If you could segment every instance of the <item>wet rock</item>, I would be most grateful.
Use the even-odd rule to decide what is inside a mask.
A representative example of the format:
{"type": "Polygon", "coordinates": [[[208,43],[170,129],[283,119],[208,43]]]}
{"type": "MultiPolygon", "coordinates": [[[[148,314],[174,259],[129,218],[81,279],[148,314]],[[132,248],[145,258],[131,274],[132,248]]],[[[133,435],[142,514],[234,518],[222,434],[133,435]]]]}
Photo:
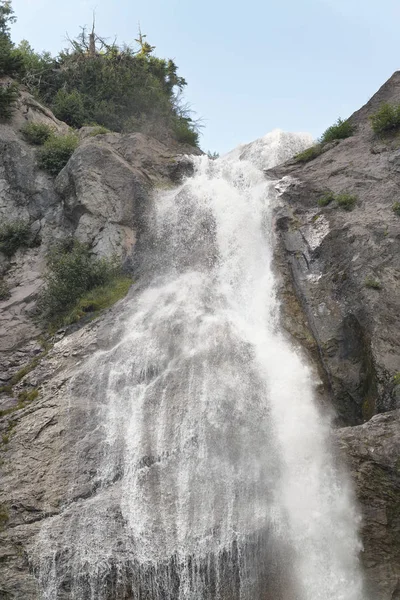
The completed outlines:
{"type": "Polygon", "coordinates": [[[341,429],[337,431],[337,439],[342,451],[346,456],[353,479],[363,519],[361,532],[363,544],[362,561],[366,572],[368,597],[391,600],[398,597],[400,573],[400,410],[374,416],[368,423],[360,426],[341,429]]]}

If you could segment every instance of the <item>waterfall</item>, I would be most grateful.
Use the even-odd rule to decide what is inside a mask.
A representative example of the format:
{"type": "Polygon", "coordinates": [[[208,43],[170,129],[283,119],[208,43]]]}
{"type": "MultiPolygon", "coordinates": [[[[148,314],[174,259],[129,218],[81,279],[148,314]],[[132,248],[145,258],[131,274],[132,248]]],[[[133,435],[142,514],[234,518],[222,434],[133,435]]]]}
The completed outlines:
{"type": "Polygon", "coordinates": [[[158,192],[147,214],[147,231],[139,251],[142,275],[127,299],[110,335],[108,346],[83,363],[70,385],[70,426],[83,432],[73,450],[77,472],[92,456],[95,466],[93,492],[85,498],[75,498],[73,476],[71,482],[71,500],[57,516],[46,519],[36,545],[37,571],[44,600],[70,599],[75,600],[364,600],[359,564],[358,516],[350,486],[335,457],[330,438],[330,421],[314,400],[314,377],[303,356],[281,329],[273,263],[273,208],[278,200],[274,182],[267,182],[262,170],[288,158],[311,143],[308,136],[275,132],[214,162],[203,156],[193,159],[195,173],[176,189],[158,192]]]}

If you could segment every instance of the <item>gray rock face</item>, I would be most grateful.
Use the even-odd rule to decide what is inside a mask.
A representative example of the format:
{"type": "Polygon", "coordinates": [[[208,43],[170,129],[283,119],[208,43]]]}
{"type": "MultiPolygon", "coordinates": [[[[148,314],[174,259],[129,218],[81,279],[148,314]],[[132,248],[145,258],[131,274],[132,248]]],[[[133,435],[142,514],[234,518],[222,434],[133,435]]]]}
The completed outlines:
{"type": "Polygon", "coordinates": [[[184,153],[200,153],[196,150],[171,142],[168,146],[142,134],[121,135],[114,133],[92,136],[93,128],[85,128],[81,136],[82,142],[56,180],[37,168],[36,154],[37,149],[26,142],[19,130],[28,122],[48,124],[58,135],[69,133],[69,128],[26,92],[22,90],[11,121],[0,126],[0,223],[19,220],[30,223],[32,234],[40,246],[36,249],[20,250],[10,260],[0,253],[0,273],[10,291],[10,297],[0,302],[0,358],[1,362],[0,385],[6,385],[22,365],[17,352],[23,352],[25,363],[34,357],[28,351],[32,339],[37,338],[40,333],[32,318],[45,267],[45,252],[55,240],[71,235],[90,245],[95,254],[107,257],[116,256],[122,261],[132,253],[137,237],[138,220],[155,186],[167,186],[178,180],[187,170],[191,162],[183,157],[184,153]]]}
{"type": "Polygon", "coordinates": [[[292,285],[296,299],[302,306],[317,347],[323,377],[332,394],[340,423],[357,425],[377,413],[400,407],[393,377],[400,367],[400,297],[398,293],[398,279],[400,271],[400,220],[391,207],[399,197],[400,173],[397,167],[400,160],[400,151],[395,140],[376,141],[367,117],[375,111],[381,98],[398,101],[400,73],[396,73],[369,103],[351,118],[359,128],[354,136],[334,144],[319,157],[304,165],[293,162],[268,172],[270,178],[282,178],[278,186],[282,201],[277,216],[279,245],[278,260],[286,274],[282,286],[292,285]],[[318,199],[328,190],[355,195],[358,199],[352,212],[337,208],[335,201],[323,208],[318,206],[318,199]]]}
{"type": "Polygon", "coordinates": [[[78,474],[74,470],[75,461],[71,452],[80,438],[71,423],[69,415],[68,382],[83,356],[92,353],[98,346],[96,335],[98,323],[82,330],[60,341],[34,371],[27,375],[17,390],[40,388],[39,398],[27,407],[0,420],[2,485],[0,495],[0,546],[1,550],[0,597],[33,600],[40,597],[36,580],[26,557],[35,555],[34,541],[45,519],[55,518],[64,503],[70,500],[70,482],[76,480],[72,509],[79,510],[79,498],[89,498],[92,492],[91,470],[96,460],[95,448],[87,455],[86,470],[78,474]]]}
{"type": "Polygon", "coordinates": [[[382,598],[396,600],[400,597],[400,430],[400,410],[374,416],[369,422],[363,425],[341,429],[337,433],[337,440],[343,452],[347,456],[351,474],[356,485],[357,494],[363,518],[362,537],[364,548],[362,555],[362,561],[365,568],[369,598],[382,598]]]}
{"type": "Polygon", "coordinates": [[[147,202],[149,189],[155,185],[164,185],[176,178],[181,164],[183,169],[184,161],[179,162],[177,152],[167,147],[162,143],[138,133],[125,135],[111,133],[86,138],[56,179],[56,189],[63,202],[64,215],[71,225],[77,238],[81,241],[90,244],[98,255],[103,256],[115,255],[123,257],[131,253],[136,239],[137,216],[147,202]]]}
{"type": "Polygon", "coordinates": [[[338,429],[337,440],[348,460],[363,518],[362,537],[364,548],[362,558],[366,573],[369,598],[391,600],[400,599],[400,475],[399,466],[400,446],[399,380],[394,377],[400,370],[400,297],[398,291],[400,268],[400,220],[391,207],[399,199],[399,151],[397,138],[379,140],[373,134],[368,117],[384,102],[400,103],[400,72],[397,72],[364,107],[350,118],[357,129],[353,137],[327,145],[323,154],[305,165],[293,161],[265,173],[268,177],[279,180],[277,191],[280,201],[276,216],[277,239],[276,262],[281,277],[282,317],[284,326],[308,351],[319,370],[328,403],[333,403],[339,424],[354,426],[338,429]],[[357,201],[353,211],[343,211],[333,202],[325,207],[318,206],[318,199],[327,191],[356,195],[357,201]]]}

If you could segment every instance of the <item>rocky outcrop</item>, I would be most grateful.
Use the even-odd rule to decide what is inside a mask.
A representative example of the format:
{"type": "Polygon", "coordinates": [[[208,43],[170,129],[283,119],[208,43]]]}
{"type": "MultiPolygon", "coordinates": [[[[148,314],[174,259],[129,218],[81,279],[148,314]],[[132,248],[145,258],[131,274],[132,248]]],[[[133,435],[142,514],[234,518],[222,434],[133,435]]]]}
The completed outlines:
{"type": "MultiPolygon", "coordinates": [[[[185,154],[202,153],[198,150],[172,141],[165,144],[139,133],[126,135],[111,133],[95,136],[96,128],[83,128],[80,145],[56,179],[37,168],[36,148],[27,143],[21,132],[23,125],[29,122],[47,124],[60,136],[70,131],[68,126],[55,118],[51,111],[39,104],[30,94],[22,90],[10,123],[0,123],[0,224],[19,220],[29,223],[34,248],[18,250],[10,259],[0,253],[0,275],[10,292],[9,297],[0,301],[0,387],[7,386],[14,374],[34,358],[32,342],[41,334],[40,328],[32,319],[38,293],[41,287],[47,249],[56,240],[71,235],[90,245],[95,254],[108,257],[117,256],[122,261],[131,254],[137,238],[137,227],[141,213],[147,205],[149,197],[156,187],[165,187],[177,182],[190,166],[185,154]]],[[[0,394],[0,411],[8,406],[11,398],[0,394]]]]}
{"type": "Polygon", "coordinates": [[[176,149],[169,148],[162,143],[139,133],[125,135],[110,133],[86,138],[78,148],[56,180],[56,190],[63,204],[63,215],[79,240],[90,244],[96,254],[103,256],[117,255],[122,257],[130,255],[135,242],[138,219],[147,203],[149,190],[156,186],[165,186],[178,179],[188,163],[184,158],[179,159],[176,149]]]}
{"type": "MultiPolygon", "coordinates": [[[[79,427],[85,420],[88,445],[95,444],[86,456],[84,473],[75,471],[75,451],[79,452],[73,426],[70,421],[69,380],[77,371],[80,361],[108,342],[104,333],[118,314],[118,307],[114,307],[112,314],[59,341],[38,366],[15,387],[15,394],[27,389],[39,389],[39,397],[30,405],[0,420],[1,485],[0,498],[0,562],[1,566],[0,589],[0,598],[19,600],[23,598],[33,600],[40,598],[37,580],[31,571],[35,566],[27,560],[35,555],[34,541],[46,519],[53,520],[60,512],[64,504],[70,502],[70,484],[75,480],[72,510],[80,510],[80,499],[89,498],[94,491],[93,475],[96,471],[95,432],[90,432],[90,420],[86,415],[79,427]],[[100,327],[104,335],[97,335],[100,327]]],[[[82,414],[78,407],[78,414],[82,414]]]]}
{"type": "Polygon", "coordinates": [[[322,155],[304,165],[293,162],[267,172],[268,177],[281,180],[277,187],[281,202],[277,217],[279,247],[277,260],[283,267],[282,291],[287,298],[294,298],[300,303],[312,334],[326,385],[332,395],[340,423],[351,425],[361,423],[377,413],[399,408],[399,391],[394,378],[400,367],[400,297],[398,293],[398,279],[400,271],[400,219],[391,208],[400,197],[400,152],[396,139],[377,140],[372,131],[368,118],[376,109],[381,99],[397,101],[400,82],[400,72],[394,75],[368,104],[351,118],[357,126],[355,135],[347,139],[331,144],[322,155]],[[339,209],[334,201],[326,207],[318,207],[318,199],[327,191],[354,195],[358,198],[353,211],[339,209]]]}
{"type": "Polygon", "coordinates": [[[398,600],[400,596],[400,411],[398,410],[375,416],[363,425],[338,430],[337,439],[343,453],[348,459],[348,465],[356,486],[357,494],[363,518],[361,534],[363,543],[362,561],[365,568],[367,593],[367,598],[382,598],[390,600],[398,600]]]}
{"type": "Polygon", "coordinates": [[[363,561],[365,568],[369,598],[391,600],[400,599],[400,410],[400,381],[396,375],[400,370],[400,297],[398,291],[400,271],[400,218],[393,210],[393,204],[400,199],[400,152],[397,136],[379,139],[374,136],[369,119],[383,102],[400,103],[400,72],[396,72],[366,105],[349,118],[356,128],[355,136],[327,145],[321,155],[304,165],[293,160],[265,173],[274,182],[279,200],[276,215],[276,265],[279,272],[283,324],[308,352],[319,369],[325,395],[334,406],[338,424],[350,426],[337,430],[337,440],[348,459],[362,515],[363,561]],[[322,208],[317,202],[326,191],[352,194],[358,198],[352,211],[343,210],[333,202],[322,208]]]}

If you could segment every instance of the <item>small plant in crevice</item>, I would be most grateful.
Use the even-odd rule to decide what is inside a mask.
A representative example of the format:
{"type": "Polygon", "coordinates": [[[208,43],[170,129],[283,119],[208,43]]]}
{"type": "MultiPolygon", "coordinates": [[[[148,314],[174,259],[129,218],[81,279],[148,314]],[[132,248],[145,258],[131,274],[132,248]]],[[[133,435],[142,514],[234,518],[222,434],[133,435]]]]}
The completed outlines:
{"type": "Polygon", "coordinates": [[[7,430],[2,435],[2,443],[5,447],[10,441],[11,437],[13,433],[13,431],[17,424],[16,421],[9,421],[8,423],[7,430]]]}
{"type": "Polygon", "coordinates": [[[347,193],[343,193],[335,196],[335,199],[338,207],[343,209],[347,211],[352,211],[357,201],[357,197],[353,195],[347,193]]]}
{"type": "Polygon", "coordinates": [[[400,202],[397,201],[392,205],[392,209],[394,213],[398,216],[400,216],[400,202]]]}
{"type": "Polygon", "coordinates": [[[28,222],[20,220],[6,222],[0,226],[0,251],[10,259],[19,248],[32,246],[30,226],[28,222]]]}
{"type": "Polygon", "coordinates": [[[394,385],[400,385],[400,372],[398,372],[394,375],[393,380],[394,385]]]}
{"type": "Polygon", "coordinates": [[[54,130],[48,125],[44,123],[35,123],[31,122],[26,124],[21,128],[21,132],[26,140],[28,142],[34,145],[42,145],[54,134],[54,130]]]}
{"type": "Polygon", "coordinates": [[[371,276],[367,276],[365,279],[364,283],[365,287],[372,289],[378,290],[382,289],[382,285],[379,280],[376,279],[371,276]]]}
{"type": "Polygon", "coordinates": [[[332,191],[327,191],[329,192],[324,193],[324,195],[319,198],[317,202],[318,206],[323,207],[327,206],[329,204],[333,201],[335,200],[335,196],[332,191]]]}
{"type": "Polygon", "coordinates": [[[331,191],[326,191],[317,201],[318,206],[323,207],[327,206],[333,202],[336,202],[336,206],[344,210],[348,211],[352,211],[357,201],[357,197],[353,195],[346,193],[335,194],[331,191]]]}
{"type": "Polygon", "coordinates": [[[74,133],[61,136],[52,136],[47,139],[38,153],[38,166],[53,175],[57,175],[67,163],[71,156],[78,146],[78,138],[74,133]]]}
{"type": "Polygon", "coordinates": [[[326,130],[322,135],[320,141],[323,145],[324,144],[337,140],[345,139],[352,136],[355,131],[355,127],[347,120],[343,120],[340,118],[338,118],[337,122],[331,126],[326,129],[326,130]]]}

